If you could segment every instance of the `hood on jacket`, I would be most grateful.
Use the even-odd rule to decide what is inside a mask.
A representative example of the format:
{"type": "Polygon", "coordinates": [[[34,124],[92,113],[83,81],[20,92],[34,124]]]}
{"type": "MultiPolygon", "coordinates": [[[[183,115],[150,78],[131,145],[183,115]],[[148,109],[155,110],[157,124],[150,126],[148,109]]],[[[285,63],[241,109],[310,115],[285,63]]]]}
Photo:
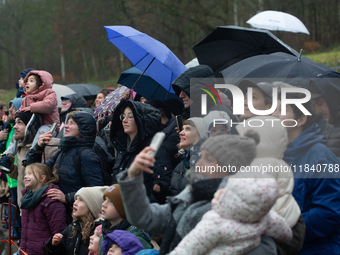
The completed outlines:
{"type": "Polygon", "coordinates": [[[133,234],[127,231],[121,230],[116,230],[111,233],[107,234],[104,238],[102,244],[102,248],[103,254],[107,254],[108,251],[113,244],[117,244],[121,249],[122,250],[122,254],[127,255],[132,255],[136,254],[140,250],[144,249],[142,244],[140,240],[133,234]]]}
{"type": "Polygon", "coordinates": [[[193,121],[199,134],[201,139],[204,138],[206,133],[205,130],[203,122],[203,118],[198,117],[195,117],[187,119],[193,121]]]}
{"type": "Polygon", "coordinates": [[[117,137],[117,133],[121,130],[123,130],[122,121],[118,118],[122,112],[126,107],[130,107],[133,113],[134,119],[137,125],[138,130],[137,135],[137,139],[138,143],[143,141],[147,138],[154,135],[161,127],[161,115],[159,110],[148,104],[143,104],[143,103],[125,99],[122,99],[116,108],[113,114],[112,120],[112,124],[110,130],[110,138],[113,142],[117,137]]]}
{"type": "Polygon", "coordinates": [[[16,98],[12,100],[9,102],[8,108],[12,107],[11,106],[11,104],[13,104],[16,112],[17,111],[18,111],[21,105],[21,100],[22,102],[23,98],[16,98]]]}
{"type": "MultiPolygon", "coordinates": [[[[68,94],[70,95],[62,96],[61,99],[62,101],[66,99],[68,99],[71,101],[71,105],[69,109],[64,112],[60,113],[60,119],[63,121],[67,114],[72,111],[79,109],[79,108],[86,108],[86,105],[87,103],[84,97],[80,95],[76,94],[68,94]]],[[[93,112],[92,109],[91,111],[93,112]]],[[[84,109],[80,109],[82,110],[84,109]]]]}
{"type": "Polygon", "coordinates": [[[209,66],[205,65],[197,65],[199,66],[192,67],[186,70],[175,79],[172,84],[172,87],[175,92],[176,95],[179,96],[181,91],[184,91],[190,99],[190,79],[193,78],[207,78],[214,77],[214,75],[213,71],[209,66]]]}
{"type": "Polygon", "coordinates": [[[312,91],[316,88],[325,100],[332,116],[333,122],[339,123],[340,121],[340,104],[339,100],[340,96],[340,73],[339,73],[335,71],[326,71],[317,76],[319,77],[313,81],[312,90],[312,91]]]}
{"type": "Polygon", "coordinates": [[[76,112],[68,114],[66,118],[66,123],[68,119],[71,115],[73,117],[78,126],[80,134],[80,141],[83,137],[84,139],[88,138],[95,139],[96,135],[96,123],[94,117],[90,114],[86,112],[82,111],[78,112],[76,112]]]}
{"type": "Polygon", "coordinates": [[[35,94],[40,92],[46,89],[52,89],[54,80],[53,81],[53,77],[49,72],[41,70],[32,70],[34,71],[30,71],[26,76],[24,80],[24,84],[26,84],[27,80],[30,75],[34,74],[39,75],[43,83],[42,84],[37,90],[33,92],[35,94]]]}
{"type": "Polygon", "coordinates": [[[289,144],[287,149],[285,152],[284,156],[285,158],[289,157],[298,157],[298,154],[303,153],[304,153],[309,150],[312,146],[318,143],[321,143],[326,144],[327,140],[325,136],[321,135],[321,129],[317,124],[313,124],[302,132],[296,139],[289,144]]]}
{"type": "Polygon", "coordinates": [[[227,184],[218,200],[217,204],[213,206],[213,209],[220,215],[225,218],[248,223],[256,222],[262,219],[270,210],[274,204],[278,196],[278,187],[275,179],[268,176],[259,178],[247,178],[247,174],[236,174],[235,176],[229,178],[227,184]]]}
{"type": "Polygon", "coordinates": [[[252,130],[258,133],[261,141],[257,145],[257,154],[256,158],[273,157],[278,159],[282,159],[285,151],[287,149],[288,141],[288,135],[285,127],[281,125],[281,121],[275,121],[277,118],[270,116],[258,116],[247,119],[245,127],[241,124],[236,126],[236,129],[242,137],[247,131],[252,130]],[[252,127],[247,123],[254,121],[254,123],[262,121],[263,126],[259,127],[252,127]]]}

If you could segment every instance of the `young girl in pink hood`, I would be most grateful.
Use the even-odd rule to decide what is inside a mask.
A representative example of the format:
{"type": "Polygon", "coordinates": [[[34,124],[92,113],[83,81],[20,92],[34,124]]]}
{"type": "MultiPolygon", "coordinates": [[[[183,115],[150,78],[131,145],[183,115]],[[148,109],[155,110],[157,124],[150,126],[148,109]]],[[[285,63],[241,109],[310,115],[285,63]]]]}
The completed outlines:
{"type": "Polygon", "coordinates": [[[53,77],[49,72],[40,70],[34,70],[29,72],[24,81],[24,89],[27,95],[22,101],[22,104],[18,111],[29,111],[33,113],[40,113],[42,116],[44,125],[52,125],[53,123],[57,123],[56,131],[59,132],[59,116],[57,104],[57,96],[54,90],[52,89],[53,85],[53,77]]]}

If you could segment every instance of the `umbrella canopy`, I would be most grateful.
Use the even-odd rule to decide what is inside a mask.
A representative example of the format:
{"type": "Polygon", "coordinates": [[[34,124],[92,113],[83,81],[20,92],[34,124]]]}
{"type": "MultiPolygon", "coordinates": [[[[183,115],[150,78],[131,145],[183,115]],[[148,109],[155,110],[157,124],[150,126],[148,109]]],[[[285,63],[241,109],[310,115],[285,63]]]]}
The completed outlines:
{"type": "Polygon", "coordinates": [[[274,54],[255,56],[241,61],[227,68],[221,72],[224,78],[226,83],[233,84],[237,84],[240,79],[245,78],[280,78],[287,82],[295,78],[314,78],[323,71],[332,70],[330,67],[317,63],[306,57],[299,58],[285,53],[272,53],[274,54]]]}
{"type": "Polygon", "coordinates": [[[75,91],[75,93],[76,93],[83,96],[87,101],[95,99],[97,94],[102,90],[102,88],[96,85],[88,84],[68,84],[70,85],[65,85],[75,91]]]}
{"type": "Polygon", "coordinates": [[[111,115],[114,111],[116,107],[119,103],[123,96],[124,92],[129,90],[130,89],[124,86],[121,86],[106,96],[102,102],[98,106],[95,110],[94,115],[95,115],[95,119],[99,121],[105,119],[105,117],[111,115]]]}
{"type": "Polygon", "coordinates": [[[174,93],[171,84],[181,73],[187,69],[181,61],[162,43],[144,33],[142,33],[129,26],[105,26],[108,36],[108,40],[118,48],[132,63],[136,67],[147,74],[151,77],[168,91],[174,93]]]}
{"type": "Polygon", "coordinates": [[[198,59],[196,58],[193,59],[186,64],[185,66],[188,68],[189,68],[199,65],[198,59]]]}
{"type": "Polygon", "coordinates": [[[168,91],[152,78],[135,67],[132,67],[122,73],[117,83],[125,86],[129,88],[132,88],[136,81],[140,78],[140,79],[133,89],[142,96],[147,99],[157,99],[161,101],[168,99],[174,98],[180,100],[175,94],[168,91]]]}
{"type": "Polygon", "coordinates": [[[215,73],[215,75],[220,76],[219,72],[232,65],[242,60],[253,56],[278,52],[285,52],[285,53],[298,56],[297,52],[268,31],[232,26],[219,26],[215,30],[199,43],[193,47],[199,62],[202,65],[209,65],[215,73]]]}
{"type": "Polygon", "coordinates": [[[75,92],[75,91],[68,87],[64,85],[57,84],[53,84],[53,86],[52,88],[56,93],[57,94],[58,108],[61,108],[62,103],[61,98],[63,96],[64,96],[76,93],[75,92]]]}
{"type": "Polygon", "coordinates": [[[290,14],[282,12],[276,11],[264,11],[257,14],[250,19],[246,22],[256,28],[266,29],[269,30],[284,31],[296,33],[301,33],[310,34],[304,24],[296,17],[290,14]]]}

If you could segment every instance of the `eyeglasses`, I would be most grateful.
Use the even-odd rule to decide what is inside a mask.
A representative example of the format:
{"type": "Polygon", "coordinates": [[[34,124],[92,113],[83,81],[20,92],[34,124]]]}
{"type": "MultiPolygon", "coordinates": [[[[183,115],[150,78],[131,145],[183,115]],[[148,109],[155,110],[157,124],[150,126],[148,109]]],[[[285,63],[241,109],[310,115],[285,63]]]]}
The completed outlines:
{"type": "Polygon", "coordinates": [[[62,103],[67,103],[65,104],[71,103],[71,100],[69,99],[66,99],[62,100],[62,103]]]}
{"type": "Polygon", "coordinates": [[[207,131],[205,132],[212,135],[216,135],[220,133],[227,133],[227,135],[230,131],[230,130],[226,128],[218,129],[212,128],[214,129],[209,130],[211,131],[207,131]]]}
{"type": "Polygon", "coordinates": [[[120,113],[119,118],[122,122],[124,119],[125,118],[127,118],[127,120],[130,120],[134,118],[133,114],[131,113],[127,114],[129,115],[121,114],[120,113]]]}

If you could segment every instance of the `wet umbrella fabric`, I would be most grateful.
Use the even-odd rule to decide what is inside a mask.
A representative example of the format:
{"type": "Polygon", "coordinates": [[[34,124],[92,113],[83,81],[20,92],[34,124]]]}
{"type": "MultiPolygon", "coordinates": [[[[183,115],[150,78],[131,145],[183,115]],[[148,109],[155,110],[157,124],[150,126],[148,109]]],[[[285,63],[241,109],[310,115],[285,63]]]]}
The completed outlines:
{"type": "Polygon", "coordinates": [[[75,92],[75,91],[68,87],[64,85],[57,84],[53,84],[53,86],[52,88],[56,93],[57,94],[58,108],[61,108],[62,103],[61,98],[63,96],[64,96],[76,93],[75,92]]]}
{"type": "Polygon", "coordinates": [[[275,31],[283,31],[297,33],[301,33],[310,34],[305,25],[296,17],[290,14],[278,11],[272,11],[264,11],[257,14],[250,19],[246,22],[256,28],[265,29],[275,31]]]}
{"type": "Polygon", "coordinates": [[[243,60],[227,68],[221,72],[224,78],[226,83],[233,84],[237,84],[240,79],[245,78],[283,78],[287,82],[295,78],[313,78],[323,71],[332,70],[330,67],[317,63],[306,57],[299,58],[285,53],[272,53],[274,54],[256,56],[243,60]]]}
{"type": "Polygon", "coordinates": [[[174,93],[171,84],[179,75],[187,69],[181,61],[173,54],[169,48],[162,43],[144,33],[143,33],[129,26],[105,26],[108,36],[108,40],[118,48],[132,63],[136,67],[147,74],[151,77],[168,91],[174,93]]]}
{"type": "Polygon", "coordinates": [[[199,43],[193,47],[198,60],[201,65],[209,65],[213,70],[216,76],[220,76],[219,72],[236,63],[247,58],[258,55],[269,54],[276,52],[283,52],[294,56],[298,56],[297,52],[268,31],[256,29],[252,29],[234,26],[219,26],[215,30],[199,43]]]}
{"type": "Polygon", "coordinates": [[[95,119],[99,121],[105,119],[105,117],[110,116],[114,111],[116,107],[119,103],[123,96],[124,92],[129,90],[130,89],[124,86],[120,86],[120,87],[116,89],[105,97],[103,101],[101,103],[95,110],[94,115],[95,115],[95,119]]]}
{"type": "Polygon", "coordinates": [[[91,100],[95,99],[97,95],[102,89],[102,88],[96,85],[88,84],[68,84],[70,85],[65,85],[75,91],[75,93],[76,93],[83,96],[86,100],[91,100]]]}
{"type": "Polygon", "coordinates": [[[144,73],[137,68],[133,67],[122,73],[117,83],[125,86],[129,88],[135,87],[132,89],[142,96],[147,99],[157,99],[161,101],[174,98],[180,100],[175,94],[168,91],[153,79],[149,76],[144,73]],[[134,84],[141,75],[143,75],[138,82],[134,87],[134,84]]]}

